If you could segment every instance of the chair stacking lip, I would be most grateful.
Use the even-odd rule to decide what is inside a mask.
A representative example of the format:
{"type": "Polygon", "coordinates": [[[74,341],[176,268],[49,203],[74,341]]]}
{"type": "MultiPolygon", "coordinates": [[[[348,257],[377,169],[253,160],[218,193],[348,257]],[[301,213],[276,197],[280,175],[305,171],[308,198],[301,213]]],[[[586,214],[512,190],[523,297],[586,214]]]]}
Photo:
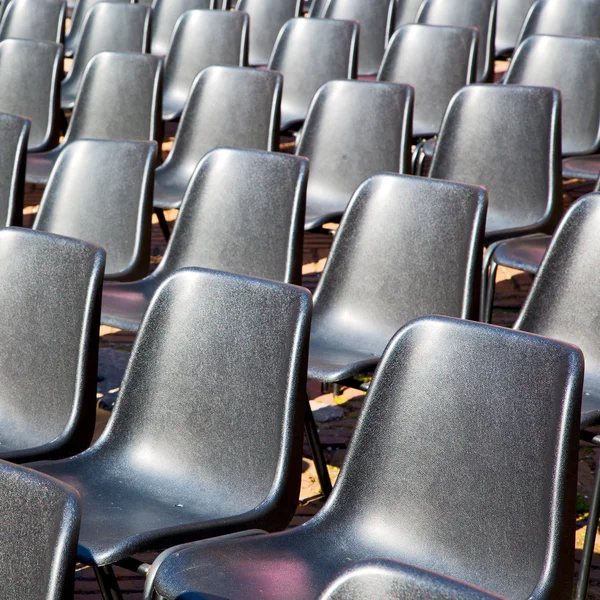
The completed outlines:
{"type": "Polygon", "coordinates": [[[570,345],[516,331],[455,319],[431,316],[408,324],[390,342],[371,386],[345,462],[333,492],[319,513],[304,525],[282,533],[196,543],[168,551],[156,560],[146,583],[167,600],[190,596],[253,600],[260,598],[314,600],[339,570],[357,561],[375,558],[392,559],[462,581],[512,599],[540,598],[571,599],[574,558],[573,545],[580,402],[584,366],[580,350],[570,345]]]}
{"type": "MultiPolygon", "coordinates": [[[[87,13],[81,29],[81,36],[71,69],[61,84],[61,108],[66,109],[72,109],[88,62],[96,55],[104,51],[135,53],[143,53],[149,50],[151,16],[152,12],[151,8],[138,4],[115,3],[111,2],[95,3],[87,13]]],[[[118,111],[118,104],[114,107],[118,111]]]]}
{"type": "Polygon", "coordinates": [[[2,583],[2,596],[4,600],[15,600],[43,598],[49,600],[61,600],[73,596],[73,586],[77,541],[80,519],[80,501],[74,489],[62,483],[29,469],[0,461],[0,496],[2,504],[3,517],[0,521],[0,534],[2,541],[0,552],[0,579],[2,583]]]}
{"type": "Polygon", "coordinates": [[[247,66],[249,17],[246,13],[234,11],[200,10],[186,11],[177,22],[174,29],[165,63],[163,103],[163,120],[173,120],[179,118],[184,108],[190,90],[197,75],[205,68],[213,65],[230,66],[247,66]]]}
{"type": "Polygon", "coordinates": [[[536,0],[500,0],[497,9],[497,18],[495,42],[495,50],[496,56],[503,56],[513,51],[517,46],[517,42],[523,25],[531,7],[536,0]]]}
{"type": "Polygon", "coordinates": [[[3,14],[0,26],[0,41],[9,38],[15,38],[62,43],[64,39],[64,29],[66,9],[66,3],[54,0],[12,0],[8,4],[3,14]]]}
{"type": "Polygon", "coordinates": [[[394,31],[403,25],[416,23],[419,10],[424,0],[395,0],[395,10],[394,31]]]}
{"type": "Polygon", "coordinates": [[[3,316],[0,328],[0,376],[3,382],[1,403],[3,408],[0,420],[0,459],[20,462],[69,456],[88,448],[94,430],[97,365],[97,341],[101,296],[101,284],[105,254],[100,248],[72,239],[26,230],[8,228],[0,230],[1,286],[3,291],[0,304],[3,316]]]}

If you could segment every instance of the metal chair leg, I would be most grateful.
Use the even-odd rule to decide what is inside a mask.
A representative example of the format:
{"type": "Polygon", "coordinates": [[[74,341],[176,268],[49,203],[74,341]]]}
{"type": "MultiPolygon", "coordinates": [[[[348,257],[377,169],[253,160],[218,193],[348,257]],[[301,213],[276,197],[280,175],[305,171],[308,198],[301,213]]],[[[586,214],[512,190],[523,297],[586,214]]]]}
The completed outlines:
{"type": "Polygon", "coordinates": [[[109,565],[106,566],[94,567],[95,574],[104,600],[123,600],[113,568],[109,565]]]}
{"type": "Polygon", "coordinates": [[[160,228],[166,241],[168,242],[170,238],[170,231],[169,226],[164,215],[164,211],[160,208],[154,207],[154,213],[156,214],[160,228]]]}
{"type": "Polygon", "coordinates": [[[320,485],[323,495],[327,498],[330,494],[332,490],[332,486],[328,471],[326,462],[320,441],[313,414],[310,405],[308,395],[306,397],[305,424],[305,431],[315,466],[320,485]]]}

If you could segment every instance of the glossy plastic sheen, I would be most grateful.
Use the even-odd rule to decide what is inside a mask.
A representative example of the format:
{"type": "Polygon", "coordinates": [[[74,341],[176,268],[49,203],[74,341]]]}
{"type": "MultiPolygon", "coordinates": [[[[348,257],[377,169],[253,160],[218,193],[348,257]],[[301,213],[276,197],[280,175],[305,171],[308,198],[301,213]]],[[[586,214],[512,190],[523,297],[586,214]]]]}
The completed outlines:
{"type": "Polygon", "coordinates": [[[312,19],[298,18],[288,21],[282,28],[269,63],[269,68],[282,73],[284,78],[281,108],[281,130],[303,123],[314,95],[324,83],[334,80],[352,79],[356,77],[358,50],[358,22],[328,19],[312,19]]]}
{"type": "Polygon", "coordinates": [[[143,280],[132,283],[105,283],[103,294],[102,323],[130,331],[136,331],[153,294],[162,282],[177,269],[188,267],[202,267],[291,283],[301,283],[304,212],[308,161],[287,155],[247,150],[221,149],[208,153],[202,160],[189,185],[164,257],[155,271],[143,280]]]}
{"type": "Polygon", "coordinates": [[[421,8],[417,19],[419,23],[431,25],[446,25],[477,28],[479,34],[478,43],[477,74],[476,78],[478,82],[491,82],[494,75],[494,68],[496,13],[497,0],[425,0],[421,8]]]}
{"type": "Polygon", "coordinates": [[[22,115],[31,121],[28,149],[33,152],[47,149],[58,143],[59,131],[58,123],[59,83],[62,72],[62,47],[56,43],[13,39],[7,39],[0,43],[0,80],[3,84],[0,88],[0,112],[22,115]]]}
{"type": "Polygon", "coordinates": [[[12,0],[8,5],[4,13],[0,27],[0,41],[9,38],[18,38],[39,41],[45,41],[57,43],[62,43],[64,38],[64,30],[66,3],[55,0],[12,0]]]}
{"type": "Polygon", "coordinates": [[[300,14],[301,0],[237,0],[236,11],[243,11],[249,14],[250,20],[249,65],[266,65],[268,62],[281,29],[286,22],[300,14]]]}
{"type": "Polygon", "coordinates": [[[56,149],[28,156],[26,180],[31,183],[45,184],[60,153],[72,142],[79,139],[118,140],[161,140],[162,58],[136,53],[103,52],[94,56],[87,65],[64,140],[56,149]]]}
{"type": "Polygon", "coordinates": [[[424,0],[396,0],[395,11],[395,29],[397,29],[401,26],[407,24],[416,23],[419,10],[424,0]]]}
{"type": "Polygon", "coordinates": [[[558,90],[538,87],[471,85],[458,92],[449,105],[438,140],[429,177],[485,186],[490,196],[486,229],[486,242],[542,231],[551,232],[558,221],[562,209],[561,176],[560,94],[558,90]]]}
{"type": "Polygon", "coordinates": [[[75,557],[81,512],[76,492],[70,487],[34,471],[0,461],[0,496],[2,504],[2,515],[0,519],[0,576],[3,600],[63,600],[73,596],[75,557]]]}
{"type": "Polygon", "coordinates": [[[541,598],[566,600],[571,598],[574,553],[573,544],[580,400],[583,360],[580,352],[569,345],[501,328],[432,316],[409,324],[391,341],[373,381],[341,473],[325,506],[306,524],[283,533],[191,545],[167,558],[157,572],[156,590],[168,600],[211,596],[229,599],[314,600],[339,570],[359,560],[374,558],[393,559],[463,581],[513,599],[541,598]]]}
{"type": "Polygon", "coordinates": [[[550,244],[551,236],[545,235],[540,236],[520,238],[509,240],[500,245],[494,253],[494,260],[497,264],[520,270],[535,275],[550,244]]]}
{"type": "Polygon", "coordinates": [[[516,47],[520,32],[530,9],[535,0],[499,0],[497,8],[497,23],[495,41],[495,50],[497,56],[503,55],[509,53],[516,47]]]}
{"type": "Polygon", "coordinates": [[[99,322],[101,285],[105,255],[101,249],[79,241],[27,230],[10,228],[0,230],[0,285],[3,292],[0,302],[2,317],[0,324],[0,376],[2,383],[0,398],[0,459],[20,462],[73,455],[88,447],[94,430],[97,365],[97,341],[99,322]]]}
{"type": "Polygon", "coordinates": [[[0,146],[0,228],[13,225],[19,227],[22,223],[24,184],[28,137],[30,128],[30,122],[16,115],[0,113],[0,138],[3,142],[0,146]]]}
{"type": "Polygon", "coordinates": [[[322,16],[331,19],[354,20],[360,22],[359,40],[358,73],[362,75],[372,75],[377,73],[389,38],[394,16],[394,0],[350,0],[329,0],[324,9],[322,16]]]}
{"type": "Polygon", "coordinates": [[[95,55],[103,51],[139,53],[148,52],[152,9],[138,4],[127,4],[108,2],[101,2],[93,6],[88,12],[82,27],[81,39],[74,58],[71,69],[61,84],[61,108],[70,110],[74,105],[77,94],[86,66],[95,55]]]}
{"type": "Polygon", "coordinates": [[[390,339],[398,329],[413,318],[430,314],[439,314],[467,318],[476,315],[486,202],[486,192],[481,188],[400,175],[378,175],[368,180],[356,191],[338,231],[328,260],[316,291],[309,360],[309,378],[332,382],[373,370],[390,339]],[[440,246],[446,249],[444,254],[439,253],[440,246]]]}
{"type": "Polygon", "coordinates": [[[317,92],[310,107],[296,153],[310,159],[310,172],[307,196],[306,229],[316,228],[327,222],[339,220],[357,187],[366,179],[375,174],[385,172],[410,173],[410,150],[414,92],[410,86],[397,84],[359,81],[334,81],[326,84],[317,92]]]}
{"type": "Polygon", "coordinates": [[[118,142],[102,140],[81,140],[69,144],[59,157],[46,187],[34,224],[34,229],[76,238],[104,247],[107,253],[105,278],[127,281],[145,276],[148,272],[150,257],[150,247],[153,175],[156,147],[155,142],[118,142]]]}
{"type": "Polygon", "coordinates": [[[175,26],[165,65],[163,104],[163,120],[172,120],[180,117],[186,102],[191,87],[196,77],[204,68],[214,65],[245,66],[247,64],[249,19],[246,13],[231,11],[194,10],[185,12],[175,26]]]}
{"type": "Polygon", "coordinates": [[[464,86],[475,82],[477,54],[477,31],[473,28],[412,24],[403,26],[396,31],[386,50],[378,76],[378,81],[410,84],[415,90],[415,99],[412,136],[429,138],[438,133],[447,107],[454,94],[464,86]]]}
{"type": "Polygon", "coordinates": [[[163,284],[151,304],[138,335],[114,411],[102,436],[87,452],[67,461],[37,463],[34,467],[73,485],[81,494],[84,510],[77,558],[87,563],[107,564],[137,552],[251,528],[277,530],[286,527],[297,506],[301,475],[306,358],[311,305],[310,294],[302,288],[212,271],[184,269],[177,272],[163,284]]]}
{"type": "Polygon", "coordinates": [[[165,209],[180,207],[187,186],[199,162],[206,153],[218,147],[228,146],[232,147],[273,151],[278,147],[282,77],[279,73],[248,68],[213,66],[202,71],[195,80],[181,118],[172,148],[164,163],[157,169],[154,196],[154,206],[165,209]]]}

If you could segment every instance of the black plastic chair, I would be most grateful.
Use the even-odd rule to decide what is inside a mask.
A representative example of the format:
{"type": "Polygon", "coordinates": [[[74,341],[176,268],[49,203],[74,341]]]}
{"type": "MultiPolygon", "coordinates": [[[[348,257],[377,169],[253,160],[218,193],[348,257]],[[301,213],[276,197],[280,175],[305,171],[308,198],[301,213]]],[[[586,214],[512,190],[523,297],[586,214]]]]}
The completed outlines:
{"type": "Polygon", "coordinates": [[[45,41],[57,43],[62,43],[64,39],[64,30],[66,7],[66,3],[55,0],[11,0],[7,6],[4,12],[0,26],[0,41],[9,38],[18,38],[39,41],[45,41]]]}
{"type": "Polygon", "coordinates": [[[308,17],[320,18],[323,16],[323,12],[327,4],[327,0],[311,0],[310,7],[308,13],[308,17]]]}
{"type": "MultiPolygon", "coordinates": [[[[43,184],[47,182],[53,167],[61,153],[69,144],[78,139],[121,140],[160,140],[162,135],[161,105],[162,85],[162,59],[149,55],[130,53],[102,52],[91,59],[84,73],[69,125],[62,143],[58,147],[46,152],[28,156],[26,182],[43,184]]],[[[124,173],[117,171],[113,176],[122,178],[124,173]]]]}
{"type": "Polygon", "coordinates": [[[154,207],[159,210],[180,207],[188,184],[199,162],[206,153],[218,147],[225,146],[273,151],[277,149],[279,141],[279,114],[281,97],[282,75],[269,71],[238,67],[212,66],[202,71],[195,80],[182,115],[172,148],[164,163],[156,171],[154,197],[154,207]]]}
{"type": "Polygon", "coordinates": [[[177,269],[188,267],[201,267],[292,283],[301,284],[304,208],[308,167],[307,160],[281,154],[247,150],[221,148],[210,152],[202,159],[190,182],[172,235],[163,259],[155,271],[143,280],[131,283],[105,283],[103,294],[102,323],[129,331],[137,330],[151,298],[162,282],[177,269]]]}
{"type": "Polygon", "coordinates": [[[2,517],[0,521],[0,577],[3,600],[43,599],[48,600],[63,600],[73,596],[75,558],[80,520],[80,504],[76,492],[71,487],[29,469],[0,461],[0,501],[2,505],[2,517]]]}
{"type": "Polygon", "coordinates": [[[478,82],[492,82],[494,73],[495,37],[497,0],[425,0],[421,8],[417,19],[419,23],[430,25],[446,25],[477,28],[479,35],[478,41],[477,74],[476,78],[478,82]]]}
{"type": "Polygon", "coordinates": [[[522,27],[535,0],[499,0],[497,7],[497,21],[495,41],[495,48],[496,56],[505,56],[510,54],[517,47],[517,43],[522,27]]]}
{"type": "Polygon", "coordinates": [[[90,450],[69,460],[39,463],[32,466],[75,487],[82,495],[83,511],[78,560],[95,566],[106,599],[116,597],[105,591],[117,586],[110,565],[139,552],[256,527],[277,531],[287,526],[297,507],[301,477],[305,376],[311,301],[309,292],[300,287],[212,271],[185,268],[170,277],[157,292],[141,326],[118,399],[106,430],[90,450]]]}
{"type": "Polygon", "coordinates": [[[172,549],[156,558],[146,583],[167,600],[199,598],[314,600],[338,571],[359,560],[379,558],[396,560],[477,586],[515,600],[533,598],[571,599],[573,568],[579,406],[583,369],[582,354],[573,346],[516,331],[441,317],[430,317],[409,324],[391,340],[373,381],[359,423],[333,493],[318,514],[302,526],[282,533],[227,540],[211,540],[172,549]]]}
{"type": "Polygon", "coordinates": [[[269,64],[269,68],[282,73],[284,78],[281,106],[281,129],[298,128],[304,120],[314,96],[321,86],[332,80],[355,79],[357,71],[358,43],[359,27],[357,22],[328,19],[313,19],[297,18],[287,22],[282,29],[275,45],[269,64]]]}
{"type": "Polygon", "coordinates": [[[358,67],[358,75],[373,75],[377,73],[388,41],[390,37],[394,21],[395,0],[350,0],[329,0],[323,11],[322,16],[331,19],[357,20],[360,24],[358,67]]]}
{"type": "Polygon", "coordinates": [[[102,140],[79,140],[68,145],[59,157],[48,182],[33,227],[33,229],[71,237],[104,247],[107,253],[105,279],[127,281],[140,279],[148,273],[150,261],[150,251],[153,175],[156,152],[156,142],[121,142],[102,140]]]}
{"type": "Polygon", "coordinates": [[[101,249],[80,241],[22,229],[5,228],[0,230],[1,288],[3,292],[0,304],[3,316],[0,326],[0,376],[3,382],[0,424],[0,459],[16,462],[67,457],[85,450],[91,442],[94,429],[97,368],[97,352],[102,280],[105,256],[101,249]]]}
{"type": "Polygon", "coordinates": [[[231,11],[194,10],[185,12],[175,26],[165,65],[163,104],[163,120],[174,120],[180,117],[195,78],[204,68],[214,65],[243,66],[247,65],[248,45],[248,29],[249,19],[247,13],[231,11]]]}
{"type": "Polygon", "coordinates": [[[308,186],[305,230],[318,229],[327,223],[339,221],[357,187],[366,179],[375,174],[385,172],[410,173],[410,149],[414,91],[409,85],[356,81],[334,81],[326,84],[317,92],[310,107],[296,153],[310,159],[310,173],[308,186]]]}
{"type": "Polygon", "coordinates": [[[22,225],[24,186],[25,171],[27,152],[27,146],[30,127],[29,121],[16,115],[0,113],[0,138],[3,142],[0,146],[0,227],[17,226],[22,225]]]}
{"type": "Polygon", "coordinates": [[[412,132],[414,137],[426,138],[436,135],[439,131],[447,107],[454,94],[463,87],[475,81],[477,56],[477,31],[472,28],[411,24],[403,26],[395,32],[386,50],[377,79],[381,81],[410,84],[415,90],[415,100],[412,132]]]}
{"type": "Polygon", "coordinates": [[[400,26],[408,24],[416,23],[419,10],[424,0],[396,0],[395,9],[395,25],[394,29],[398,29],[400,26]]]}
{"type": "MultiPolygon", "coordinates": [[[[96,3],[88,12],[82,27],[81,36],[71,69],[61,84],[61,109],[72,109],[74,105],[84,72],[90,60],[97,54],[104,51],[135,53],[143,53],[149,50],[152,9],[142,5],[134,4],[115,3],[111,2],[96,3]]],[[[119,111],[119,104],[115,104],[114,109],[119,111]]]]}

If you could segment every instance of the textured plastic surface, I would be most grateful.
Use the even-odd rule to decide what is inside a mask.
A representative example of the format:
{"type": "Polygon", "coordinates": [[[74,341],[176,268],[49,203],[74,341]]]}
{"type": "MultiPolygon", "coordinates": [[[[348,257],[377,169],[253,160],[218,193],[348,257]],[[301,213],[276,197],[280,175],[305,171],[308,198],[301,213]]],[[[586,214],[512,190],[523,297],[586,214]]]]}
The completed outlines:
{"type": "Polygon", "coordinates": [[[157,591],[168,600],[213,596],[229,599],[314,600],[339,570],[361,559],[380,558],[397,560],[475,585],[512,599],[540,598],[571,599],[574,551],[573,544],[580,401],[583,359],[578,349],[536,336],[470,322],[432,317],[408,324],[390,343],[371,387],[341,473],[325,506],[309,522],[288,532],[220,542],[194,544],[164,560],[157,574],[157,591]]]}
{"type": "Polygon", "coordinates": [[[0,149],[0,227],[11,226],[20,226],[22,222],[24,183],[28,136],[30,128],[29,122],[21,117],[10,114],[0,113],[0,138],[2,142],[0,149]]]}
{"type": "Polygon", "coordinates": [[[66,3],[55,0],[17,0],[9,2],[4,12],[0,26],[0,41],[9,38],[18,38],[39,41],[45,41],[57,43],[62,43],[64,39],[64,31],[66,3]]]}
{"type": "Polygon", "coordinates": [[[76,238],[104,247],[107,253],[105,278],[127,281],[145,276],[149,270],[152,203],[153,173],[157,145],[153,142],[121,142],[102,140],[81,140],[69,144],[59,157],[46,187],[34,224],[34,229],[76,238]]]}
{"type": "Polygon", "coordinates": [[[175,25],[165,65],[163,104],[163,120],[172,120],[180,117],[186,102],[191,87],[196,77],[204,68],[214,65],[244,66],[247,64],[249,19],[246,13],[231,11],[194,10],[185,12],[175,25]]]}
{"type": "Polygon", "coordinates": [[[401,25],[416,23],[419,10],[424,0],[396,0],[395,9],[395,29],[398,29],[401,25]]]}
{"type": "Polygon", "coordinates": [[[282,76],[276,72],[237,67],[211,66],[201,72],[195,80],[181,118],[172,148],[164,163],[157,169],[154,196],[154,206],[165,209],[180,207],[187,186],[199,162],[206,153],[216,148],[225,146],[272,151],[278,148],[282,76]]]}
{"type": "Polygon", "coordinates": [[[153,294],[162,282],[177,269],[188,267],[201,267],[292,283],[301,283],[304,213],[308,165],[306,160],[286,155],[249,150],[217,149],[207,154],[198,167],[189,185],[164,257],[155,271],[143,280],[132,283],[105,283],[103,292],[102,323],[130,331],[136,331],[153,294]]]}
{"type": "Polygon", "coordinates": [[[495,41],[495,47],[496,55],[499,56],[509,53],[516,47],[520,32],[531,7],[535,0],[499,0],[497,7],[497,21],[495,41]]]}
{"type": "Polygon", "coordinates": [[[275,530],[286,527],[297,506],[301,475],[306,359],[311,303],[310,294],[302,288],[212,271],[186,269],[177,272],[163,284],[152,302],[140,329],[115,408],[103,436],[85,453],[67,461],[37,463],[34,467],[69,483],[82,494],[83,516],[77,557],[87,563],[106,564],[138,552],[245,529],[257,528],[275,530]]]}
{"type": "Polygon", "coordinates": [[[53,150],[28,156],[26,182],[45,184],[60,153],[72,142],[79,139],[120,140],[153,140],[160,141],[162,132],[161,109],[162,81],[162,59],[149,55],[130,53],[102,52],[91,59],[86,68],[66,134],[61,144],[53,150]]]}
{"type": "Polygon", "coordinates": [[[358,22],[328,19],[313,19],[297,18],[287,22],[282,29],[269,62],[269,68],[282,73],[284,78],[281,106],[281,130],[300,125],[304,121],[312,99],[321,86],[330,81],[356,78],[358,50],[358,22]]]}
{"type": "Polygon", "coordinates": [[[77,540],[80,518],[80,508],[78,498],[74,489],[34,471],[0,461],[0,497],[2,501],[2,517],[0,521],[0,577],[3,600],[39,600],[62,600],[73,596],[73,586],[77,540]]]}
{"type": "Polygon", "coordinates": [[[551,236],[545,235],[540,236],[520,238],[509,240],[499,245],[494,253],[494,261],[500,265],[523,271],[535,275],[550,244],[551,236]]]}
{"type": "Polygon", "coordinates": [[[446,25],[477,28],[479,33],[478,42],[477,73],[476,78],[478,82],[491,82],[494,75],[494,69],[496,13],[497,0],[425,0],[421,8],[417,19],[419,23],[434,25],[446,25]]]}
{"type": "Polygon", "coordinates": [[[306,229],[316,228],[328,222],[339,220],[357,187],[367,178],[377,173],[388,172],[410,173],[410,150],[414,92],[410,86],[397,84],[356,81],[334,81],[326,84],[317,92],[310,107],[296,153],[310,159],[310,174],[307,194],[306,229]]]}
{"type": "Polygon", "coordinates": [[[143,53],[149,50],[151,16],[152,12],[151,8],[138,4],[129,4],[115,3],[111,2],[96,3],[88,12],[82,27],[81,38],[71,69],[61,84],[61,108],[66,109],[72,109],[87,64],[95,55],[103,51],[135,53],[143,53]]]}
{"type": "Polygon", "coordinates": [[[0,302],[2,317],[0,324],[0,377],[2,381],[0,431],[0,458],[20,462],[73,455],[88,447],[94,430],[97,365],[97,345],[100,309],[101,284],[105,255],[101,249],[79,241],[27,230],[9,228],[0,230],[0,286],[3,292],[0,302]],[[61,345],[55,345],[58,336],[61,345]]]}
{"type": "Polygon", "coordinates": [[[588,181],[596,181],[600,175],[600,155],[590,155],[588,156],[569,157],[563,160],[563,176],[566,178],[571,178],[582,179],[588,181]]]}
{"type": "Polygon", "coordinates": [[[401,175],[379,175],[367,180],[357,191],[336,234],[333,247],[316,291],[309,360],[309,378],[332,382],[373,370],[389,341],[398,329],[413,318],[431,314],[439,314],[468,318],[478,314],[479,279],[487,194],[480,188],[401,175]],[[440,246],[445,248],[444,254],[439,253],[440,246]]]}
{"type": "Polygon", "coordinates": [[[465,86],[475,81],[477,56],[477,31],[472,28],[411,24],[403,26],[396,31],[386,50],[378,76],[378,81],[382,81],[409,84],[415,89],[415,98],[412,136],[429,138],[438,133],[448,105],[455,93],[465,86]]]}
{"type": "Polygon", "coordinates": [[[471,85],[458,92],[450,103],[438,140],[429,177],[485,186],[489,195],[486,242],[542,231],[551,232],[559,219],[562,206],[560,107],[560,95],[558,90],[536,87],[471,85]]]}

